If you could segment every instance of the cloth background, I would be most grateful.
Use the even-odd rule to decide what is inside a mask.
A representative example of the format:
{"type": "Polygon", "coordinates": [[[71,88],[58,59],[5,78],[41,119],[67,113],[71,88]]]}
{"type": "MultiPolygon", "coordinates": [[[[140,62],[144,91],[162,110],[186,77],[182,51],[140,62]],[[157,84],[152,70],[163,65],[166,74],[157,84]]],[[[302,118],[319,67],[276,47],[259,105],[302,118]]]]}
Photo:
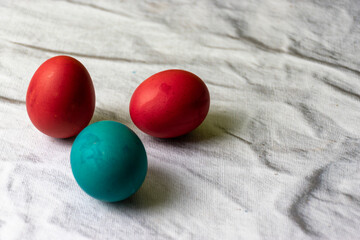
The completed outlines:
{"type": "Polygon", "coordinates": [[[360,239],[360,111],[360,2],[356,0],[332,1],[305,0],[301,1],[281,0],[227,1],[223,0],[95,1],[14,1],[0,0],[0,239],[259,239],[360,239]],[[104,203],[89,197],[78,187],[71,172],[69,156],[73,139],[60,140],[48,137],[37,131],[28,118],[25,106],[26,91],[33,72],[48,58],[63,54],[73,56],[85,65],[92,77],[96,92],[96,109],[92,122],[106,119],[122,122],[134,130],[144,143],[148,155],[149,171],[143,186],[133,197],[115,204],[104,203]],[[139,131],[131,121],[128,110],[131,94],[141,82],[156,72],[174,68],[183,69],[193,72],[205,81],[211,94],[210,112],[202,125],[190,134],[171,140],[156,139],[139,131]]]}

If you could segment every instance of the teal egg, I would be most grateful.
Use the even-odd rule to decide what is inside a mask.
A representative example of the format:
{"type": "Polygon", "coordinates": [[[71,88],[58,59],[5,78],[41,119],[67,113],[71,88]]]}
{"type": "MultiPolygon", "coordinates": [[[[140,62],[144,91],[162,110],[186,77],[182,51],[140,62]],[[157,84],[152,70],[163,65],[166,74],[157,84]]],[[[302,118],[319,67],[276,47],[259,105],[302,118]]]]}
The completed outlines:
{"type": "Polygon", "coordinates": [[[136,134],[126,126],[120,123],[112,121],[99,121],[84,128],[76,138],[73,144],[70,155],[72,172],[79,186],[89,195],[102,201],[113,202],[119,201],[127,198],[136,192],[140,187],[145,179],[147,171],[147,158],[144,146],[136,134]]]}

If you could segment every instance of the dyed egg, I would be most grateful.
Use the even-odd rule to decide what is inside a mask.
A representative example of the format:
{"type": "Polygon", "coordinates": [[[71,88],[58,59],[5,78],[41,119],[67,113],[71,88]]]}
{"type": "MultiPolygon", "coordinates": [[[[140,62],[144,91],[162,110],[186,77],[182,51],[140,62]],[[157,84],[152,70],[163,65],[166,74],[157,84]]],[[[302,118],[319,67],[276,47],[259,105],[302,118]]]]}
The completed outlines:
{"type": "Polygon", "coordinates": [[[147,171],[147,156],[143,145],[141,141],[135,133],[123,124],[112,121],[101,121],[90,125],[83,130],[76,138],[71,149],[71,166],[74,177],[81,188],[89,195],[102,201],[113,202],[119,201],[127,198],[136,192],[142,184],[145,178],[147,171]]]}
{"type": "Polygon", "coordinates": [[[132,96],[129,107],[131,118],[135,125],[144,132],[155,137],[164,138],[173,138],[187,133],[193,130],[201,124],[205,118],[209,110],[210,100],[209,92],[204,82],[197,76],[189,72],[182,70],[167,70],[153,75],[140,84],[135,91],[132,96]]]}
{"type": "Polygon", "coordinates": [[[93,84],[90,75],[84,66],[74,58],[66,56],[56,56],[45,61],[36,71],[31,80],[27,91],[26,102],[27,111],[31,121],[38,130],[49,136],[59,138],[67,138],[78,134],[81,130],[87,126],[92,117],[95,107],[95,93],[93,84]]]}

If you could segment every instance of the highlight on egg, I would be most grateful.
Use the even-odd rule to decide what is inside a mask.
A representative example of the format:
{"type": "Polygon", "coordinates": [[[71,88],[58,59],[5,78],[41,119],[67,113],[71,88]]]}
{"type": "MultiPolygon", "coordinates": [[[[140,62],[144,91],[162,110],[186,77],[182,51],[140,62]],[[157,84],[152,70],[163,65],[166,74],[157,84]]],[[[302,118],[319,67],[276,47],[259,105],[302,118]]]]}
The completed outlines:
{"type": "Polygon", "coordinates": [[[59,138],[68,138],[76,135],[88,125],[93,115],[95,107],[95,91],[91,77],[84,65],[74,58],[67,56],[56,56],[45,61],[36,71],[31,80],[27,91],[26,100],[26,106],[29,117],[34,126],[43,133],[52,137],[59,138]]]}
{"type": "Polygon", "coordinates": [[[137,87],[132,96],[129,107],[131,119],[138,128],[144,132],[152,136],[162,138],[174,138],[185,134],[197,128],[205,119],[209,110],[210,104],[210,97],[208,89],[205,83],[197,76],[189,71],[173,69],[157,73],[148,78],[137,87]]]}

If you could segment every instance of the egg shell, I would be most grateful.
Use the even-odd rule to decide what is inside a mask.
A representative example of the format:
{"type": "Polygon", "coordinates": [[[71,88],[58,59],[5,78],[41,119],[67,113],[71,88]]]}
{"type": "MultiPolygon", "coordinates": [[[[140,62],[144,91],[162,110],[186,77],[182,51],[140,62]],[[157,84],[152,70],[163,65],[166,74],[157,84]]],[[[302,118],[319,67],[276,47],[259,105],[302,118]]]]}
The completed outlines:
{"type": "Polygon", "coordinates": [[[127,198],[136,192],[142,184],[146,176],[147,170],[147,158],[144,146],[141,141],[135,133],[123,124],[112,121],[101,121],[90,125],[83,130],[76,138],[71,149],[71,166],[74,177],[81,188],[89,195],[102,201],[113,202],[119,201],[127,198]]]}
{"type": "Polygon", "coordinates": [[[209,110],[210,102],[210,97],[208,89],[205,83],[196,75],[187,71],[174,69],[160,72],[153,75],[140,84],[134,92],[131,99],[129,108],[131,119],[138,128],[144,132],[152,136],[162,138],[173,138],[187,133],[193,130],[201,124],[205,118],[209,110]]]}
{"type": "Polygon", "coordinates": [[[56,56],[45,61],[36,71],[31,80],[27,91],[26,100],[27,111],[30,119],[36,128],[47,135],[58,138],[67,138],[78,134],[81,130],[87,126],[93,115],[95,107],[95,93],[93,83],[89,74],[85,67],[77,60],[68,56],[56,56]]]}

